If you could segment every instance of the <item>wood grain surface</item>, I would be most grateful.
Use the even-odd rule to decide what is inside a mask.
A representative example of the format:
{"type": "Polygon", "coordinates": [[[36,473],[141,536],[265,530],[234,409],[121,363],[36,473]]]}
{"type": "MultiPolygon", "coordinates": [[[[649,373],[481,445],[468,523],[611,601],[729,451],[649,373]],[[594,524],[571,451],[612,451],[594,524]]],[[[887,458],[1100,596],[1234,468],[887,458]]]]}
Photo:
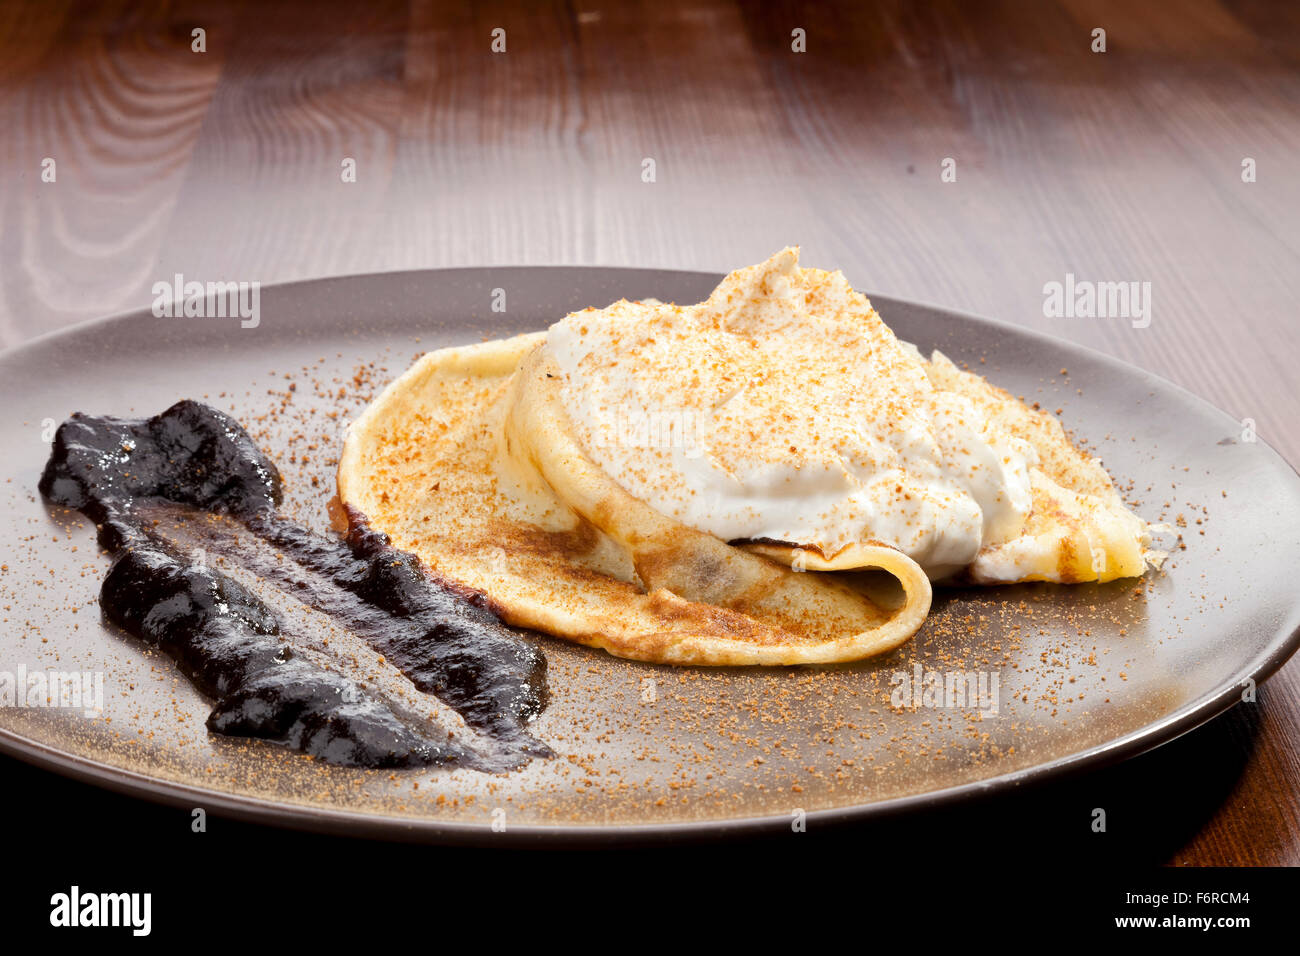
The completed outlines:
{"type": "MultiPolygon", "coordinates": [[[[1300,5],[1282,0],[1193,0],[1148,4],[1111,0],[826,4],[669,0],[574,3],[13,4],[0,6],[0,345],[6,346],[82,320],[149,305],[154,281],[185,277],[273,282],[338,274],[465,265],[594,264],[724,271],[798,242],[808,263],[843,270],[857,287],[995,316],[1099,349],[1179,383],[1244,420],[1293,463],[1300,461],[1300,405],[1293,368],[1300,349],[1300,5]],[[1081,279],[1151,282],[1151,321],[1045,317],[1043,286],[1070,273],[1081,279]],[[1094,27],[1106,30],[1106,52],[1092,52],[1094,27]],[[491,51],[495,27],[506,30],[506,52],[491,51]],[[791,50],[794,29],[806,31],[806,53],[791,50]],[[205,30],[206,53],[192,50],[193,30],[205,30]],[[943,160],[955,161],[956,181],[941,181],[943,160]],[[356,183],[340,176],[347,158],[356,160],[356,183]],[[655,160],[655,182],[643,182],[644,159],[655,160]],[[42,181],[44,160],[54,159],[55,182],[42,181]],[[1243,182],[1244,160],[1254,160],[1255,182],[1243,182]]],[[[1103,792],[1128,814],[1132,856],[1183,864],[1300,864],[1300,663],[1292,662],[1250,703],[1154,754],[1041,794],[1013,812],[1051,834],[1103,792]]]]}

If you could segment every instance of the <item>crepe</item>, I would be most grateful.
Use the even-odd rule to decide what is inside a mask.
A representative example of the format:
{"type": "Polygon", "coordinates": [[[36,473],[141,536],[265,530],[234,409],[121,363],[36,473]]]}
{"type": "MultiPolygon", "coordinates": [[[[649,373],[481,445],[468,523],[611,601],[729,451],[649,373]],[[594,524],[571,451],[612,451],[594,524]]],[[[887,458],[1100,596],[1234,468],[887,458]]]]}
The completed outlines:
{"type": "MultiPolygon", "coordinates": [[[[813,555],[819,568],[845,570],[876,563],[880,545],[897,549],[919,564],[932,580],[980,583],[1107,581],[1141,574],[1161,556],[1150,549],[1150,528],[1122,500],[1101,463],[1074,446],[1055,417],[1016,399],[936,352],[929,359],[898,337],[841,273],[799,266],[799,249],[790,246],[759,264],[730,273],[704,302],[686,306],[624,301],[571,313],[549,328],[536,361],[548,361],[548,374],[523,379],[526,389],[564,415],[566,435],[637,501],[670,518],[788,565],[813,555]]],[[[546,472],[552,487],[563,487],[563,460],[546,472]]]]}
{"type": "Polygon", "coordinates": [[[854,661],[893,649],[913,635],[929,613],[931,585],[919,566],[893,547],[862,547],[855,563],[871,573],[851,577],[818,573],[823,558],[813,553],[792,568],[664,517],[627,494],[572,441],[562,411],[538,383],[547,373],[540,334],[427,353],[378,397],[349,428],[338,473],[338,497],[354,516],[387,533],[397,547],[413,552],[435,572],[486,594],[493,609],[508,622],[641,661],[697,665],[782,665],[854,661]]]}
{"type": "Polygon", "coordinates": [[[797,247],[726,276],[708,299],[692,306],[626,300],[569,314],[542,333],[429,353],[389,387],[349,429],[339,469],[339,496],[355,520],[366,520],[440,574],[484,593],[504,620],[638,660],[680,664],[767,665],[853,661],[894,649],[917,631],[929,610],[932,583],[1099,582],[1139,575],[1160,562],[1145,521],[1128,509],[1101,463],[1072,444],[1059,422],[934,352],[929,359],[897,336],[841,273],[800,267],[797,247]]]}

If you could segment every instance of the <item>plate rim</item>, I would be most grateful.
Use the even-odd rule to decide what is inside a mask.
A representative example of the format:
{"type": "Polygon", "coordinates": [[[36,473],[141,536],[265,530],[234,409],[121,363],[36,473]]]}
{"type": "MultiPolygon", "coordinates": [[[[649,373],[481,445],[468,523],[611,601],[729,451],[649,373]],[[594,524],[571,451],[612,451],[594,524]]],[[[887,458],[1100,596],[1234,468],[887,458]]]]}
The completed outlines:
{"type": "MultiPolygon", "coordinates": [[[[788,815],[740,816],[724,820],[623,824],[520,825],[495,833],[489,824],[397,816],[283,802],[170,781],[64,751],[5,727],[0,727],[0,753],[71,779],[168,806],[198,806],[238,820],[334,835],[461,845],[590,847],[605,844],[646,844],[719,840],[777,832],[790,824],[788,815]]],[[[807,811],[807,823],[837,825],[954,806],[1005,790],[1045,783],[1113,765],[1162,746],[1226,712],[1240,700],[1240,688],[1249,680],[1261,686],[1300,649],[1300,601],[1296,601],[1263,650],[1239,669],[1233,678],[1169,715],[1125,735],[1060,758],[966,784],[874,802],[807,811]]],[[[1176,383],[1089,346],[1000,319],[984,316],[926,301],[867,292],[867,298],[937,313],[1078,352],[1106,366],[1160,385],[1197,407],[1236,422],[1227,411],[1176,383]]],[[[490,271],[658,273],[720,280],[724,274],[710,271],[591,265],[500,265],[381,271],[301,279],[261,286],[262,291],[292,292],[296,287],[328,283],[490,271]]],[[[79,335],[100,327],[153,315],[150,309],[137,308],[93,318],[49,331],[0,351],[0,365],[57,339],[79,335]]],[[[1262,437],[1257,442],[1280,464],[1300,493],[1300,472],[1262,437]]]]}

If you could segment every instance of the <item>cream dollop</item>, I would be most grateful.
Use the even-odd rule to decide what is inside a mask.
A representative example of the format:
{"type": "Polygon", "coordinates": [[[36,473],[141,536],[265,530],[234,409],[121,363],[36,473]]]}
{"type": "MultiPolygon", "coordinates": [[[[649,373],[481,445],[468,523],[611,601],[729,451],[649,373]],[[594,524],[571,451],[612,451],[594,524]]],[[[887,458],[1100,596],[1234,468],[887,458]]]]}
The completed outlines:
{"type": "Polygon", "coordinates": [[[854,291],[841,273],[800,268],[797,249],[787,248],[761,264],[731,273],[705,302],[690,306],[625,301],[572,314],[548,329],[545,344],[562,375],[560,398],[583,450],[630,493],[670,517],[725,540],[768,539],[818,549],[828,557],[854,543],[881,543],[899,548],[937,579],[969,565],[983,549],[1017,537],[1031,508],[1030,468],[1038,459],[1028,443],[991,425],[963,396],[934,388],[918,351],[897,339],[863,295],[854,291]]]}

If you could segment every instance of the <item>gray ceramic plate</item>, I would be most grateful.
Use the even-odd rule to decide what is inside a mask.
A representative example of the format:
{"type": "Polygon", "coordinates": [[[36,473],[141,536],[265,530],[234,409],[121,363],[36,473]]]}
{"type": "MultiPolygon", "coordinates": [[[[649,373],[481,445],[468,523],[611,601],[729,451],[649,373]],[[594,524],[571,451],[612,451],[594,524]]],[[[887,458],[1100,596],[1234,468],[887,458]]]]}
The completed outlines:
{"type": "Polygon", "coordinates": [[[244,330],[236,319],[122,316],[38,340],[0,356],[0,453],[6,478],[0,528],[7,552],[0,573],[0,675],[56,670],[103,674],[104,711],[42,706],[0,706],[0,749],[58,771],[147,797],[291,826],[447,842],[576,842],[629,836],[679,838],[874,814],[937,803],[1130,756],[1181,734],[1227,708],[1295,651],[1300,625],[1294,570],[1300,563],[1300,479],[1262,442],[1243,441],[1239,423],[1172,384],[1092,352],[991,321],[876,296],[873,302],[900,336],[974,367],[1014,393],[1053,409],[1103,459],[1147,519],[1179,523],[1186,547],[1146,581],[1067,587],[1044,585],[939,593],[931,620],[910,644],[887,658],[849,667],[776,670],[677,670],[633,663],[544,638],[554,700],[535,728],[561,756],[503,777],[464,771],[372,773],[329,767],[271,746],[209,736],[203,725],[209,707],[163,657],[103,625],[94,601],[107,564],[84,520],[47,509],[35,491],[52,425],[73,412],[151,415],[182,397],[201,398],[238,416],[277,460],[289,482],[288,509],[323,529],[340,428],[373,393],[425,349],[542,328],[570,309],[638,296],[692,303],[705,296],[719,277],[694,273],[572,268],[502,268],[374,275],[292,284],[262,290],[260,326],[244,330]],[[985,697],[973,702],[960,694],[897,708],[890,697],[919,667],[922,678],[969,672],[984,676],[985,697]],[[507,313],[491,311],[494,289],[506,290],[507,313]]]}

